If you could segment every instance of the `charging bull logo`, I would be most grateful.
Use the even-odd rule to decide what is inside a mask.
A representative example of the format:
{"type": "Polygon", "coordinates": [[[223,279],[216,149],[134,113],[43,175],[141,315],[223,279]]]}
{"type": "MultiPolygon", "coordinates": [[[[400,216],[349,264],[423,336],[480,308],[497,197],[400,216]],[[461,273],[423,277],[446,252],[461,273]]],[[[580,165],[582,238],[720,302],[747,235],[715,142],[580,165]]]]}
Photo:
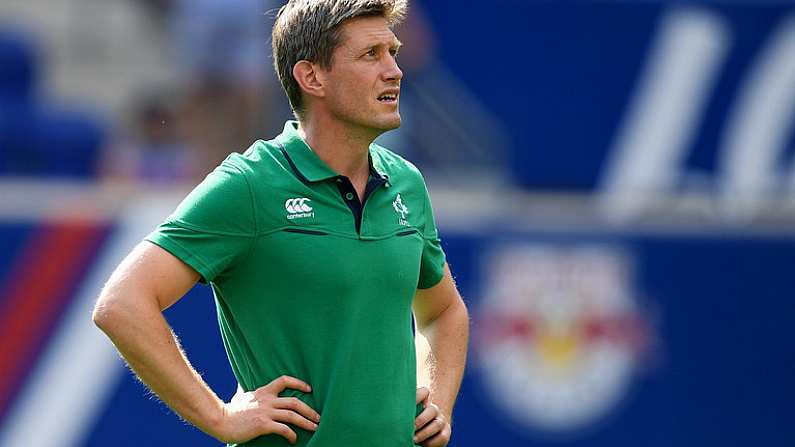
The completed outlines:
{"type": "Polygon", "coordinates": [[[649,325],[632,298],[630,262],[621,251],[599,246],[569,247],[527,245],[514,246],[498,251],[488,264],[488,280],[480,311],[481,319],[477,322],[479,355],[485,385],[508,416],[528,428],[544,432],[565,432],[585,428],[607,414],[619,401],[627,390],[640,358],[650,341],[649,325]]]}

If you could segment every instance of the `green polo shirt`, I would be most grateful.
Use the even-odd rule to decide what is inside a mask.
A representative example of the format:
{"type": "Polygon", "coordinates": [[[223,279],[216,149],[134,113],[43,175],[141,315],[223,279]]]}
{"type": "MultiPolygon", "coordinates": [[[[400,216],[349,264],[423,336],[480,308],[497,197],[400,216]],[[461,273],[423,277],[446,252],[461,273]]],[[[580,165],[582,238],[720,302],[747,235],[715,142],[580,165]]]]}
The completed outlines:
{"type": "MultiPolygon", "coordinates": [[[[414,165],[375,143],[370,148],[371,173],[363,206],[348,179],[337,174],[312,152],[297,133],[297,122],[287,122],[283,133],[271,141],[258,141],[243,154],[233,153],[184,199],[173,214],[147,238],[194,268],[214,291],[220,328],[227,354],[236,378],[245,390],[253,390],[284,374],[300,378],[314,387],[310,394],[289,389],[284,395],[297,397],[321,413],[321,421],[315,434],[295,428],[299,446],[324,447],[413,447],[416,377],[411,305],[417,288],[429,288],[442,280],[444,259],[424,179],[414,165]]],[[[288,446],[286,439],[271,434],[250,441],[247,446],[288,446]]]]}

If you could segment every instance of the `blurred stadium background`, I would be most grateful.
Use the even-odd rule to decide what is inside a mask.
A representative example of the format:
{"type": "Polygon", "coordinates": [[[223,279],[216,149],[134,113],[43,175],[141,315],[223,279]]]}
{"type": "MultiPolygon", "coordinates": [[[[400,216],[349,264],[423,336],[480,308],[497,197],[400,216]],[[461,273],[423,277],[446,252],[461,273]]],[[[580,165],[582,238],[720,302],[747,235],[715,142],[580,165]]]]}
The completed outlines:
{"type": "MultiPolygon", "coordinates": [[[[795,159],[795,2],[777,0],[647,1],[415,0],[409,22],[397,33],[404,42],[403,129],[383,136],[386,144],[415,161],[426,172],[448,255],[473,317],[472,351],[455,417],[453,446],[712,446],[795,445],[795,300],[795,159]]],[[[183,424],[153,399],[148,399],[89,318],[94,299],[113,267],[225,153],[276,133],[290,113],[270,67],[268,32],[275,0],[1,0],[0,5],[0,446],[217,445],[212,439],[183,424]]],[[[227,399],[236,389],[218,334],[210,289],[198,287],[166,313],[194,363],[214,389],[227,399]]]]}

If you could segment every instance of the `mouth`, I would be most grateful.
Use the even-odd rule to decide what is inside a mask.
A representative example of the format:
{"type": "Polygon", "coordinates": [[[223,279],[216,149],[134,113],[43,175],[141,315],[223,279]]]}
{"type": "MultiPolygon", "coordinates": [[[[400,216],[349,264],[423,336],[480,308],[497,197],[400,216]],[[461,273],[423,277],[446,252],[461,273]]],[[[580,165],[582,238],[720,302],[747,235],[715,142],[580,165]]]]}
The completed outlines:
{"type": "Polygon", "coordinates": [[[387,104],[395,104],[397,101],[399,95],[399,91],[390,91],[383,93],[377,97],[377,101],[387,104]]]}

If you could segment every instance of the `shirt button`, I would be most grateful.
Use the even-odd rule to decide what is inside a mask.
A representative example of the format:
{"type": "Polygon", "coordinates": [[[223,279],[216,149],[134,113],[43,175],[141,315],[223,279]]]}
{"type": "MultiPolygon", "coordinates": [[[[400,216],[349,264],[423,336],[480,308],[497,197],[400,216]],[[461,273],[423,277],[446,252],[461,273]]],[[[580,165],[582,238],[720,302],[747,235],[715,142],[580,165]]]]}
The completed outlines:
{"type": "Polygon", "coordinates": [[[347,200],[353,200],[354,196],[352,193],[348,192],[345,196],[347,200]]]}

